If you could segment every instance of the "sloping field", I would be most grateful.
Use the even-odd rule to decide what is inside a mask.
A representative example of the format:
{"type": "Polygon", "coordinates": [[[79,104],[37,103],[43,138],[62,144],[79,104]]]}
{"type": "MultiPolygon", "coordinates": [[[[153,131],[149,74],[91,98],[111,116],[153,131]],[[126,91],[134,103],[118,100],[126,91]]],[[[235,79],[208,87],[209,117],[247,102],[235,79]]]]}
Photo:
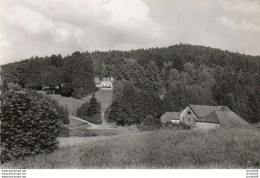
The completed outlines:
{"type": "Polygon", "coordinates": [[[79,108],[84,102],[80,100],[70,97],[66,97],[59,95],[47,95],[54,99],[58,101],[61,105],[69,107],[68,108],[69,115],[76,116],[76,112],[77,108],[79,108]]]}
{"type": "MultiPolygon", "coordinates": [[[[110,106],[108,105],[111,105],[112,101],[112,97],[113,91],[111,90],[100,90],[95,93],[95,94],[98,101],[99,102],[101,103],[101,111],[105,112],[106,108],[110,106]]],[[[89,99],[93,96],[91,95],[86,96],[88,97],[83,97],[81,100],[85,102],[91,100],[89,99]]]]}
{"type": "MultiPolygon", "coordinates": [[[[55,95],[48,94],[50,97],[58,101],[61,105],[69,107],[68,108],[69,115],[76,116],[76,111],[84,102],[89,101],[92,96],[93,95],[89,95],[87,96],[82,98],[81,100],[70,97],[66,97],[59,95],[55,94],[55,95]]],[[[101,110],[105,112],[106,108],[112,103],[112,97],[113,91],[111,90],[100,90],[95,93],[97,99],[101,104],[101,110]]],[[[43,93],[45,92],[40,92],[43,93]]]]}
{"type": "MultiPolygon", "coordinates": [[[[59,150],[53,153],[27,158],[23,160],[19,160],[3,165],[4,168],[17,168],[21,169],[30,168],[256,168],[260,168],[259,162],[260,152],[259,148],[260,144],[259,140],[260,136],[260,132],[255,129],[218,129],[208,131],[180,130],[176,131],[170,130],[165,130],[137,133],[106,137],[79,138],[78,142],[73,144],[66,144],[65,140],[61,140],[61,145],[59,150]]],[[[70,139],[76,140],[75,137],[70,139]]]]}

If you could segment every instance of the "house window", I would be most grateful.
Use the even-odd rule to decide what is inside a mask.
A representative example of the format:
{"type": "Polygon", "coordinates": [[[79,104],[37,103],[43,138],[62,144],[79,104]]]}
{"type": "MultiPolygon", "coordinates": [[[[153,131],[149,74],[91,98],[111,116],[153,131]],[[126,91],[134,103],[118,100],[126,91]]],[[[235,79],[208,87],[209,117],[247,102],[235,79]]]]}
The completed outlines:
{"type": "Polygon", "coordinates": [[[188,110],[188,114],[191,114],[190,110],[189,112],[188,110]]]}
{"type": "Polygon", "coordinates": [[[188,118],[188,122],[190,122],[190,118],[188,118]]]}
{"type": "Polygon", "coordinates": [[[182,121],[184,121],[184,117],[182,117],[182,121]]]}

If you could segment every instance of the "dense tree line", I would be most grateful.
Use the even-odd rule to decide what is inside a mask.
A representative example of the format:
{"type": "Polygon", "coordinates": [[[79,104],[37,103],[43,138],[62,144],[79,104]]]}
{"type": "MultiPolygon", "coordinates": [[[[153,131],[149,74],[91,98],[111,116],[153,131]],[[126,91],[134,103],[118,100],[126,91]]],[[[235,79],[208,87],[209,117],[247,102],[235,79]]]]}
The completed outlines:
{"type": "MultiPolygon", "coordinates": [[[[52,62],[57,66],[62,65],[62,75],[64,81],[63,92],[76,97],[75,91],[82,94],[85,86],[80,84],[81,75],[86,75],[81,68],[82,72],[72,74],[74,70],[72,66],[78,60],[72,60],[87,55],[89,58],[94,60],[90,62],[94,67],[93,71],[96,77],[113,76],[116,80],[115,84],[114,99],[112,104],[107,112],[109,120],[114,120],[123,125],[125,124],[138,123],[144,118],[150,115],[154,118],[158,119],[161,114],[166,111],[179,111],[189,104],[198,104],[223,105],[227,106],[249,122],[257,122],[260,118],[259,114],[260,88],[259,68],[260,56],[253,56],[240,54],[207,47],[181,44],[162,48],[141,49],[128,51],[109,51],[105,52],[95,51],[91,53],[86,52],[79,55],[75,53],[62,59],[57,59],[52,62]],[[63,61],[56,64],[55,61],[63,61]]],[[[39,79],[39,70],[32,70],[35,75],[32,79],[28,79],[28,74],[21,75],[24,70],[24,62],[28,68],[30,62],[37,61],[37,59],[33,59],[3,66],[4,74],[10,80],[25,87],[38,86],[37,79],[39,79]],[[13,70],[17,72],[8,72],[13,70]]]]}
{"type": "Polygon", "coordinates": [[[14,83],[24,88],[28,88],[32,89],[41,90],[45,87],[54,92],[61,94],[65,96],[73,96],[79,98],[88,94],[94,91],[95,87],[94,80],[94,70],[93,61],[89,53],[74,52],[71,56],[67,56],[63,58],[59,55],[53,55],[50,57],[36,57],[18,62],[13,63],[6,65],[2,66],[3,76],[8,82],[14,83]]]}

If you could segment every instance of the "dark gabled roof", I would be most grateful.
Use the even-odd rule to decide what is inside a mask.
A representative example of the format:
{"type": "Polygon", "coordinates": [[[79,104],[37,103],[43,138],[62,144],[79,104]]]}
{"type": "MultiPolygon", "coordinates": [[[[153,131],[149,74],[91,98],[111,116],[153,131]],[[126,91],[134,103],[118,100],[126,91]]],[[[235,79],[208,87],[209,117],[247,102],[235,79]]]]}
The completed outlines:
{"type": "Polygon", "coordinates": [[[102,82],[111,82],[111,79],[109,78],[104,78],[103,77],[102,82]]]}
{"type": "Polygon", "coordinates": [[[178,117],[179,113],[180,112],[167,112],[161,116],[161,121],[164,120],[164,121],[179,120],[179,115],[178,117]]]}
{"type": "Polygon", "coordinates": [[[216,114],[221,125],[225,127],[240,127],[249,126],[248,122],[247,122],[235,113],[232,111],[215,111],[216,114]]]}
{"type": "Polygon", "coordinates": [[[200,105],[196,105],[190,104],[189,106],[197,116],[199,118],[201,118],[205,116],[214,111],[221,111],[222,108],[225,108],[225,111],[230,111],[230,109],[228,107],[224,106],[216,106],[200,105]]]}
{"type": "Polygon", "coordinates": [[[220,124],[225,127],[240,127],[249,126],[249,124],[239,116],[237,114],[230,110],[223,110],[225,111],[217,110],[219,111],[214,111],[203,117],[196,120],[196,122],[202,122],[213,123],[220,124]]]}
{"type": "Polygon", "coordinates": [[[178,117],[179,113],[180,112],[166,112],[166,113],[171,119],[172,120],[179,120],[179,115],[178,117]]]}
{"type": "Polygon", "coordinates": [[[218,117],[216,113],[216,111],[214,111],[212,112],[207,115],[203,117],[201,117],[197,119],[196,118],[196,122],[201,122],[214,123],[219,124],[220,123],[218,117]]]}

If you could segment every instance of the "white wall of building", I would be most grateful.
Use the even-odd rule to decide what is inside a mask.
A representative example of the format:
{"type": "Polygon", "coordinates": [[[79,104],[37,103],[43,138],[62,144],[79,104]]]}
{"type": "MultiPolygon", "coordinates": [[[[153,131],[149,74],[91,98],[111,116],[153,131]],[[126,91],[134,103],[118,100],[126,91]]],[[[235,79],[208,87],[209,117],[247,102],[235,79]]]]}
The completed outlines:
{"type": "Polygon", "coordinates": [[[109,81],[102,81],[100,85],[101,86],[101,90],[112,90],[113,88],[113,83],[109,81]]]}
{"type": "Polygon", "coordinates": [[[212,123],[201,122],[197,122],[193,124],[192,127],[193,128],[208,129],[219,128],[220,126],[220,124],[212,123]]]}
{"type": "Polygon", "coordinates": [[[171,120],[172,124],[173,123],[179,124],[179,120],[171,120]]]}
{"type": "Polygon", "coordinates": [[[194,112],[189,108],[191,107],[186,107],[180,115],[180,122],[183,122],[190,125],[194,123],[197,118],[197,117],[194,112]]]}

